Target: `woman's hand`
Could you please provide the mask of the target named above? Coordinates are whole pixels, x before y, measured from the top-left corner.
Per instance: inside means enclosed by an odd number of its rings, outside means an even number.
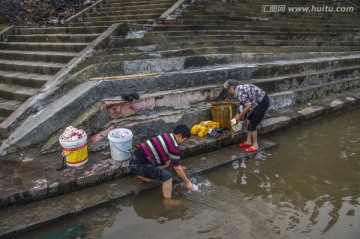
[[[240,115],[242,114],[239,114],[235,116],[236,121],[241,121],[242,116]]]
[[[192,183],[189,181],[185,184],[185,185],[187,189],[192,190],[190,191],[195,191],[195,190]]]

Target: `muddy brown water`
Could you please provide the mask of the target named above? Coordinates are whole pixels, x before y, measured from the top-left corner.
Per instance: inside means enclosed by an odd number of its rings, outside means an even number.
[[[161,199],[161,191],[160,187],[114,201],[105,206],[85,212],[76,217],[66,218],[62,221],[27,233],[17,238],[98,238],[110,239],[127,238],[275,238],[337,238],[356,239],[360,237],[360,110],[336,115],[304,125],[263,137],[280,144],[279,146],[259,153],[250,158],[239,160],[227,165],[190,177],[198,187],[198,192],[188,192],[181,183],[174,186],[174,196],[183,200],[182,206],[175,208],[165,207]]]

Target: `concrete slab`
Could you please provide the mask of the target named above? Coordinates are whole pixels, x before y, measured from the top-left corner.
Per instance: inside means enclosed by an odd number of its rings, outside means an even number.
[[[330,107],[334,108],[332,109],[337,109],[341,108],[344,103],[344,102],[338,99],[335,100],[330,103]]]
[[[273,117],[267,118],[263,120],[260,126],[260,132],[263,134],[270,132],[273,132],[279,129],[287,127],[292,119],[291,117],[285,116],[282,116],[278,117]]]
[[[356,99],[352,97],[346,97],[345,100],[350,101],[355,101]]]
[[[322,112],[323,114],[324,107],[322,106],[310,106],[312,107],[307,107],[299,111],[298,112],[303,115],[306,119],[313,118],[320,115]]]

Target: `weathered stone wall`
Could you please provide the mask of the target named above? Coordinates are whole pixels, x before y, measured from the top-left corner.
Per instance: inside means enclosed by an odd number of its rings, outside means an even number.
[[[27,25],[36,26],[61,25],[61,20],[65,19],[69,17],[75,13],[91,4],[94,1],[76,0],[4,0],[0,2],[0,24],[9,25]]]

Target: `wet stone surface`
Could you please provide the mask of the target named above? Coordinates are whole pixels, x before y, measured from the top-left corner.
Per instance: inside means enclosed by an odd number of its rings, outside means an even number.
[[[4,156],[4,159],[0,161],[1,168],[0,181],[0,209],[15,204],[21,204],[40,199],[72,191],[90,185],[105,181],[115,177],[119,177],[127,175],[127,169],[121,166],[125,163],[123,162],[112,160],[108,152],[104,152],[90,155],[90,162],[81,167],[73,168],[68,167],[62,171],[57,169],[61,167],[62,161],[61,152],[44,155],[40,155],[36,150],[27,150],[20,153],[15,153],[10,155]]]
[[[22,206],[4,209],[0,215],[0,236],[13,235],[25,230],[49,223],[53,220],[78,213],[78,212],[98,206],[115,199],[136,193],[143,190],[155,187],[161,184],[157,182],[145,183],[131,175],[131,176],[120,178],[91,187],[84,188],[80,190],[68,193],[38,201]],[[237,147],[233,146],[218,151],[200,156],[191,157],[184,160],[184,165],[188,167],[187,175],[191,175],[220,166],[238,159],[247,157],[252,155]],[[260,140],[260,148],[264,150],[276,146],[276,143],[265,140]],[[181,182],[179,178],[175,176],[175,183]],[[28,217],[24,217],[20,215],[33,215]],[[34,211],[39,212],[33,216]]]
[[[42,26],[61,25],[61,20],[65,19],[69,17],[87,6],[91,5],[92,1],[78,0],[11,0],[4,0],[0,2],[0,24],[11,25],[21,25]]]

